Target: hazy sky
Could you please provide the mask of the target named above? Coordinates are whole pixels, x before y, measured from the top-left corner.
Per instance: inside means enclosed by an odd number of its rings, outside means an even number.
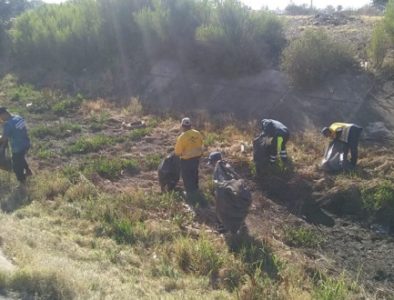
[[[257,9],[267,6],[271,9],[275,9],[278,8],[282,9],[291,2],[297,4],[301,4],[305,3],[310,4],[310,0],[292,0],[294,1],[286,0],[240,0],[250,6]],[[335,7],[341,4],[345,8],[350,8],[348,7],[356,8],[360,7],[371,2],[371,0],[313,0],[313,4],[317,7],[322,8],[326,7],[328,5],[332,5]],[[58,3],[66,1],[64,0],[44,0],[45,2],[52,3]]]

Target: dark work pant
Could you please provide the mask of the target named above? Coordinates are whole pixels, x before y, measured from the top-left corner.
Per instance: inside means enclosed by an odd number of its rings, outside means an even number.
[[[344,158],[346,161],[348,154],[348,153],[350,149],[351,158],[350,162],[353,167],[355,167],[357,163],[358,157],[358,145],[361,133],[363,129],[361,127],[353,125],[350,129],[348,138],[348,142],[344,150]]]
[[[28,169],[29,171],[29,167],[25,158],[25,156],[28,150],[26,150],[21,152],[15,153],[13,153],[12,156],[13,169],[16,175],[18,181],[23,183],[26,179],[26,173]]]
[[[181,173],[184,185],[186,192],[193,192],[199,189],[199,185],[198,170],[199,166],[199,162],[200,158],[196,157],[197,158],[187,159],[181,159]]]
[[[278,148],[277,150],[278,141],[278,137],[282,137],[283,139],[282,146],[281,144],[280,154],[281,158],[287,158],[287,154],[286,145],[289,139],[289,134],[285,134],[287,135],[278,136],[274,136],[272,142],[271,147],[270,160],[271,162],[275,162],[277,154]]]

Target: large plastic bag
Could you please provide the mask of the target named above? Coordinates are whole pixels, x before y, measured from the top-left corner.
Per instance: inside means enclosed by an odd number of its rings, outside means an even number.
[[[158,173],[159,181],[161,188],[162,191],[170,191],[174,190],[180,178],[180,159],[173,153],[172,153],[162,160],[158,168]]]
[[[231,179],[233,180],[218,181],[214,181],[215,185],[216,215],[222,224],[223,224],[224,228],[235,234],[240,228],[243,225],[252,201],[251,194],[242,179]]]
[[[253,140],[253,159],[256,167],[256,171],[258,175],[262,174],[263,168],[269,164],[270,155],[272,151],[272,138],[261,135],[259,136]]]
[[[346,145],[344,142],[337,140],[333,140],[328,146],[325,152],[323,159],[321,163],[321,168],[326,171],[329,172],[334,172],[341,171],[345,170],[349,168],[349,162],[345,159],[344,154],[344,152]]]
[[[12,169],[12,163],[11,159],[9,155],[8,143],[4,143],[0,144],[0,169],[7,171],[11,171]]]

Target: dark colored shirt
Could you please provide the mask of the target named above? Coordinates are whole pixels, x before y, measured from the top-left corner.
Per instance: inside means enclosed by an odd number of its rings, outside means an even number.
[[[22,152],[26,150],[30,147],[30,140],[28,136],[25,122],[23,118],[17,115],[13,115],[9,120],[7,120],[3,126],[3,133],[4,137],[8,138],[10,142],[12,151],[14,153],[18,153]]]
[[[280,136],[284,136],[289,134],[288,128],[285,125],[278,121],[270,119],[264,119],[262,122],[263,135],[266,136],[273,137]]]

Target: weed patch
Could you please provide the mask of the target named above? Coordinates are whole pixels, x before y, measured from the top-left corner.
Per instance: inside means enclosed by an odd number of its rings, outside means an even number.
[[[318,248],[319,246],[322,242],[323,241],[321,237],[313,230],[306,228],[300,227],[302,228],[292,228],[286,227],[285,230],[285,240],[289,245],[297,247]]]

